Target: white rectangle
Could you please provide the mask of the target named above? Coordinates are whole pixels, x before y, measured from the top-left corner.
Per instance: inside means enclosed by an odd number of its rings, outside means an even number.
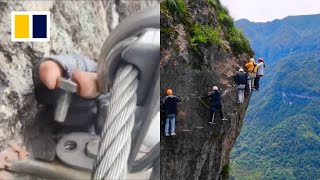
[[[42,11],[37,12],[33,11],[12,11],[11,14],[11,41],[14,42],[27,42],[46,41],[50,41],[50,12],[48,11],[40,12]],[[46,15],[47,19],[47,38],[32,38],[33,26],[33,20],[32,15]],[[15,15],[29,15],[29,38],[15,38],[15,26],[14,28]]]

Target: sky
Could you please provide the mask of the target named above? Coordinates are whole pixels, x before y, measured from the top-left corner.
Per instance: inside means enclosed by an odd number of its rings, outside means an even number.
[[[220,0],[222,4],[226,6],[229,10],[232,17],[236,20],[243,18],[247,19],[254,22],[264,22],[271,21],[275,19],[281,19],[288,16],[293,15],[303,15],[316,14],[320,14],[320,0]]]

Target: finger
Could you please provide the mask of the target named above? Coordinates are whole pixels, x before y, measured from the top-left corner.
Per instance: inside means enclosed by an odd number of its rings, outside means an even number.
[[[23,148],[16,143],[12,141],[10,141],[9,143],[8,141],[8,144],[14,151],[18,152],[19,159],[21,160],[26,159],[29,155],[29,153]]]
[[[97,73],[87,72],[77,70],[79,71],[73,71],[73,79],[78,85],[78,92],[79,96],[86,98],[96,98],[100,93],[98,92],[97,79]]]
[[[55,89],[57,85],[57,81],[59,77],[62,77],[62,68],[56,62],[49,60],[46,61],[40,64],[39,69],[39,73],[40,81],[49,89]]]

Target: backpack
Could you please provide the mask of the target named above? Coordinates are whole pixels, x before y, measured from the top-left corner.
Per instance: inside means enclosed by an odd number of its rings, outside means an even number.
[[[254,65],[252,72],[252,73],[256,72],[255,69],[257,65],[256,63],[253,63],[253,67]]]

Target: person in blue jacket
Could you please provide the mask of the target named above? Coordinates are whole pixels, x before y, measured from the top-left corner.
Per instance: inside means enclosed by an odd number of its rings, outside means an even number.
[[[244,75],[244,71],[241,67],[239,70],[239,72],[235,77],[235,79],[234,79],[237,86],[238,96],[238,103],[241,104],[244,102],[244,95],[245,87],[247,83],[247,78],[245,74]]]
[[[211,104],[210,109],[211,113],[211,117],[209,121],[209,124],[217,124],[214,122],[215,114],[217,112],[219,113],[222,120],[227,120],[224,116],[223,112],[222,111],[222,105],[221,98],[221,94],[220,94],[217,86],[213,86],[213,91],[212,91],[208,93],[208,97],[211,97]]]
[[[180,99],[173,95],[173,91],[171,89],[167,89],[166,93],[167,95],[163,100],[163,104],[165,108],[166,116],[165,131],[165,135],[168,136],[169,136],[169,124],[170,126],[170,135],[172,136],[176,135],[175,130],[175,116],[177,112],[177,103],[182,101]]]

